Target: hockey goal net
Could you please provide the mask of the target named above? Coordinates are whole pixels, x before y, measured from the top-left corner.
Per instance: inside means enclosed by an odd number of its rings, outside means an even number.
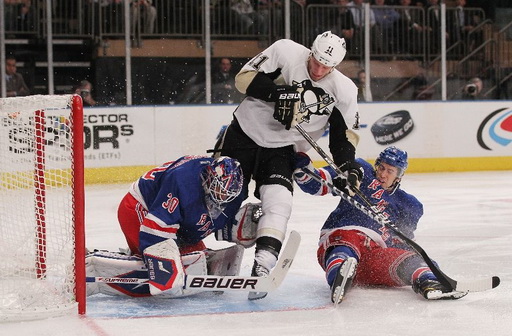
[[[33,96],[0,99],[0,294],[0,320],[28,320],[60,315],[74,311],[85,313],[85,292],[84,255],[85,251],[84,224],[83,145],[83,114],[81,97],[75,95],[37,95]]]

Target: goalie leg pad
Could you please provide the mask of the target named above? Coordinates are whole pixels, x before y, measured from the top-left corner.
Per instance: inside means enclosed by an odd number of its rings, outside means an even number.
[[[140,257],[133,256],[129,256],[119,253],[104,251],[97,251],[87,255],[85,260],[86,266],[86,276],[91,277],[105,277],[128,278],[136,278],[145,279],[148,275],[146,267],[144,263]],[[116,284],[98,283],[94,283],[87,283],[87,296],[93,295],[99,293],[118,296],[125,295],[133,297],[150,296],[148,284]]]
[[[186,274],[191,275],[207,275],[207,258],[205,252],[201,251],[198,251],[182,255],[181,254],[181,259],[184,270]]]
[[[239,275],[242,260],[244,252],[244,248],[239,245],[234,245],[227,248],[222,249],[218,250],[208,250],[207,255],[209,275],[228,276],[235,276]]]
[[[180,252],[178,247],[174,240],[170,239],[166,239],[145,249],[143,253],[147,268],[148,268],[149,282],[149,286],[151,295],[158,295],[168,290],[171,294],[181,295],[183,290],[184,280],[184,272],[181,260]]]

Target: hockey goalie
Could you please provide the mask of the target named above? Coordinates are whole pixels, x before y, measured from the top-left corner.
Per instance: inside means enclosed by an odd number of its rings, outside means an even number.
[[[257,221],[261,215],[261,205],[249,203],[242,206],[241,192],[243,175],[238,161],[227,157],[213,158],[202,156],[185,156],[147,172],[132,184],[128,192],[119,204],[118,219],[129,248],[125,253],[96,250],[86,255],[87,295],[99,293],[112,295],[178,297],[197,293],[200,289],[185,289],[185,275],[238,275],[240,268],[244,249],[255,245]],[[216,250],[207,249],[203,240],[214,232],[216,239],[236,243],[224,249]]]

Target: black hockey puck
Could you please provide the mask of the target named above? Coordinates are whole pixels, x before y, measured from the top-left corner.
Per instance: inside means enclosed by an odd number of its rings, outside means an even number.
[[[401,110],[386,115],[376,121],[371,128],[371,132],[375,140],[378,144],[387,145],[395,142],[405,137],[412,131],[414,124],[409,112],[405,110]]]

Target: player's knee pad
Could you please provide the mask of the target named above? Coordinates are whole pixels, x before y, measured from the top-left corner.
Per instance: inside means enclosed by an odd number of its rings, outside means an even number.
[[[260,192],[262,204],[262,210],[263,214],[260,219],[258,225],[257,237],[267,236],[275,238],[282,242],[285,237],[287,227],[287,223],[291,215],[293,198],[292,194],[285,186],[274,184],[272,185],[264,185],[260,187]]]
[[[361,254],[359,250],[358,243],[362,238],[360,231],[354,230],[333,229],[331,230],[326,230],[322,231],[319,242],[319,247],[317,251],[317,256],[318,262],[323,269],[325,266],[325,261],[328,256],[326,254],[330,252],[334,248],[343,246],[347,248],[346,252],[347,251],[351,251],[350,256],[354,257],[359,261]]]

